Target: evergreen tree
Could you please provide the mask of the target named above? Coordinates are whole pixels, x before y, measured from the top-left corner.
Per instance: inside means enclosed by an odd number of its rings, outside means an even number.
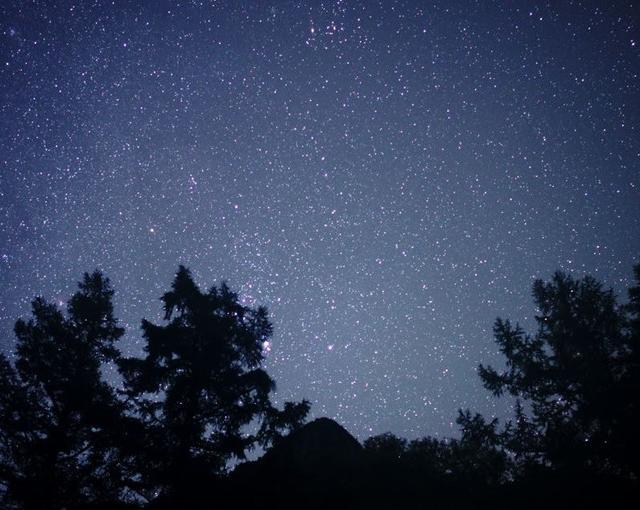
[[[637,430],[637,425],[640,421],[640,359],[640,263],[634,267],[635,284],[628,289],[628,302],[623,309],[625,313],[625,340],[617,370],[618,380],[615,405],[618,410],[617,417],[612,427],[612,435],[617,439],[613,445],[616,457],[635,474],[636,479],[640,478],[640,457],[637,453],[640,449],[640,436]]]
[[[370,437],[364,441],[363,446],[366,453],[372,460],[386,464],[398,463],[403,457],[407,450],[407,439],[400,438],[389,432]]]
[[[67,508],[84,503],[111,502],[119,499],[123,492],[122,475],[113,433],[120,427],[123,408],[110,386],[101,378],[101,364],[115,361],[119,355],[115,345],[123,333],[113,316],[112,291],[108,280],[99,272],[85,274],[78,291],[68,303],[68,318],[55,306],[40,298],[32,302],[32,318],[27,321],[19,320],[14,328],[17,338],[15,366],[4,356],[0,356],[0,480],[5,489],[5,505],[28,509]]]
[[[461,411],[456,421],[461,429],[461,438],[449,441],[449,459],[447,469],[457,480],[467,484],[472,483],[478,486],[496,486],[505,481],[509,465],[507,456],[501,447],[497,419],[487,421],[479,414],[472,415],[469,411],[463,412]]]
[[[590,276],[577,280],[563,273],[556,273],[550,282],[535,281],[533,295],[538,311],[536,318],[538,328],[534,335],[527,334],[520,326],[498,319],[494,327],[496,341],[506,359],[506,370],[500,372],[490,367],[480,366],[479,373],[486,388],[498,396],[506,392],[523,400],[524,406],[518,401],[516,423],[510,423],[501,435],[501,441],[522,465],[542,465],[574,473],[584,469],[594,472],[633,477],[638,476],[637,461],[629,452],[638,441],[634,429],[638,416],[637,398],[640,380],[638,376],[638,348],[639,286],[631,287],[629,306],[619,306],[613,293]],[[640,283],[640,266],[634,270]]]
[[[205,487],[211,484],[212,475],[223,473],[229,460],[244,458],[245,452],[258,442],[266,444],[280,433],[301,424],[309,408],[306,401],[296,404],[288,403],[283,411],[275,410],[270,401],[270,394],[275,388],[274,380],[260,367],[263,360],[264,346],[271,336],[272,328],[265,308],[252,309],[241,304],[237,296],[224,284],[204,292],[200,290],[185,267],[180,266],[170,290],[162,296],[166,325],[156,325],[144,319],[142,326],[145,342],[145,357],[120,360],[120,365],[129,397],[137,401],[138,409],[146,425],[146,436],[140,458],[144,465],[141,471],[146,484],[162,494],[183,499],[198,485]],[[253,435],[247,432],[248,425],[254,425],[258,430]]]

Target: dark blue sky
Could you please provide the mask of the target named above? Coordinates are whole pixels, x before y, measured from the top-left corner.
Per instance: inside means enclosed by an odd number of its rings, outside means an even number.
[[[84,272],[100,267],[113,281],[118,316],[128,327],[124,350],[136,353],[141,345],[140,318],[160,319],[160,295],[166,290],[179,263],[188,265],[203,287],[227,279],[247,303],[268,305],[276,330],[266,366],[278,383],[278,399],[309,398],[314,416],[333,416],[361,439],[388,430],[407,437],[455,434],[455,411],[463,406],[489,413],[505,411],[480,387],[476,364],[499,362],[490,332],[498,315],[530,324],[534,311],[530,296],[531,281],[560,269],[579,275],[590,273],[622,292],[640,255],[640,7],[633,2],[416,2],[194,2],[64,2],[4,0],[0,8],[0,343],[7,352],[13,345],[12,325],[36,294],[65,302]]]

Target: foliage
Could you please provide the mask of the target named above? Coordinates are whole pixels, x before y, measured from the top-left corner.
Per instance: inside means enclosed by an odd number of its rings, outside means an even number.
[[[309,402],[285,403],[283,411],[271,405],[270,394],[275,388],[274,380],[261,368],[264,342],[269,340],[273,331],[265,308],[246,308],[225,284],[201,293],[187,269],[181,266],[170,290],[163,297],[166,325],[141,323],[146,344],[144,358],[122,358],[116,344],[125,332],[114,319],[110,281],[99,272],[86,275],[67,305],[68,315],[39,297],[33,301],[31,320],[18,320],[15,327],[17,339],[15,362],[0,354],[0,492],[2,507],[23,509],[99,507],[113,508],[127,502],[158,501],[190,491],[211,491],[215,474],[222,473],[230,458],[244,458],[245,452],[257,443],[266,446],[285,433],[303,425],[309,409]],[[124,388],[119,395],[102,377],[107,364],[118,366],[123,376]]]
[[[194,282],[189,271],[181,266],[173,282],[171,290],[162,296],[167,325],[157,325],[145,320],[142,324],[146,357],[124,359],[119,362],[128,396],[136,402],[146,428],[144,444],[138,455],[144,464],[143,475],[149,485],[164,493],[183,493],[191,491],[195,483],[204,483],[212,475],[224,472],[227,462],[233,458],[244,459],[246,451],[257,443],[266,444],[282,432],[295,428],[303,422],[309,407],[307,402],[285,404],[284,412],[278,410],[270,403],[270,394],[275,388],[275,383],[261,367],[264,344],[270,340],[272,328],[265,308],[252,309],[240,303],[237,295],[224,284],[203,293]],[[251,435],[247,430],[252,423],[259,427],[257,433]]]
[[[379,469],[401,471],[404,478],[410,477],[409,473],[420,473],[421,477],[461,484],[496,485],[502,482],[506,471],[507,459],[503,451],[496,446],[497,432],[497,419],[487,423],[481,415],[461,412],[457,420],[463,431],[461,439],[440,440],[432,437],[421,438],[409,442],[390,433],[386,433],[368,438],[363,444],[368,464]]]
[[[304,497],[312,507],[347,505],[356,508],[414,508],[417,501],[430,502],[435,507],[500,507],[500,501],[518,500],[525,506],[611,503],[637,493],[638,467],[638,391],[640,387],[640,264],[626,304],[620,305],[612,291],[590,277],[579,279],[557,272],[549,282],[536,281],[533,287],[537,328],[533,335],[507,320],[497,319],[494,328],[495,339],[505,359],[504,371],[480,365],[479,374],[485,387],[498,397],[508,395],[515,400],[515,417],[503,425],[466,410],[459,413],[460,438],[444,440],[430,437],[408,441],[389,433],[367,438],[362,449],[352,437],[349,456],[330,448],[334,436],[303,431],[281,442],[282,436],[303,426],[309,410],[309,402],[286,402],[281,410],[270,402],[275,383],[262,367],[265,343],[271,340],[272,328],[266,309],[247,307],[224,283],[203,293],[185,267],[180,267],[169,291],[162,296],[165,323],[158,325],[143,319],[144,357],[122,358],[117,345],[124,333],[114,318],[110,283],[101,273],[85,274],[65,313],[39,297],[33,301],[32,319],[16,321],[16,350],[13,360],[0,354],[0,503],[4,508],[37,509],[140,507],[144,502],[147,508],[208,508],[212,497],[220,504],[228,496],[239,505],[238,490],[261,490],[246,500],[297,509]],[[229,462],[242,460],[254,446],[273,447],[266,463],[248,463],[228,477]],[[119,393],[103,379],[105,366],[118,366],[123,384]],[[272,459],[296,459],[286,467]],[[292,493],[286,481],[297,486]]]
[[[529,335],[517,324],[498,319],[494,327],[495,340],[506,359],[506,369],[501,372],[491,367],[480,366],[479,373],[485,386],[497,396],[506,393],[518,397],[515,423],[511,421],[500,435],[499,442],[513,455],[524,472],[535,465],[573,472],[585,469],[596,472],[633,477],[638,476],[637,460],[629,453],[637,446],[637,435],[633,430],[638,417],[637,391],[640,383],[638,371],[639,342],[638,327],[640,292],[640,265],[634,269],[637,282],[629,291],[630,301],[627,306],[619,306],[612,291],[590,277],[579,279],[557,272],[549,283],[538,280],[533,285],[533,296],[539,313],[535,318],[538,327],[535,334]]]
[[[5,486],[5,505],[18,505],[24,508],[62,508],[72,503],[110,501],[121,497],[123,486],[114,435],[120,428],[123,406],[117,399],[113,389],[101,379],[101,363],[115,360],[117,356],[115,345],[123,333],[113,316],[112,293],[108,279],[96,272],[90,275],[85,274],[78,291],[68,303],[68,318],[55,306],[38,297],[32,304],[32,320],[16,322],[17,347],[14,367],[5,356],[0,356],[0,478]]]

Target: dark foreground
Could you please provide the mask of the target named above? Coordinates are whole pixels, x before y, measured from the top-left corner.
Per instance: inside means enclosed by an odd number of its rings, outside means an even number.
[[[304,509],[508,509],[636,508],[638,501],[638,483],[580,473],[566,474],[541,471],[519,481],[492,484],[482,479],[482,475],[462,477],[451,473],[438,473],[417,459],[412,463],[393,460],[363,448],[343,427],[328,419],[319,419],[308,424],[273,448],[259,460],[241,465],[226,478],[211,481],[206,487],[192,487],[190,491],[156,501],[147,508],[160,510],[181,508]]]

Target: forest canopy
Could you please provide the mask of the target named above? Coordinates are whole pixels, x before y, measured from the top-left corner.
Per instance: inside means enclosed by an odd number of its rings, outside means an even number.
[[[273,406],[269,396],[276,386],[272,378],[260,367],[264,359],[263,346],[273,333],[266,309],[245,307],[226,284],[202,292],[194,282],[189,270],[180,266],[170,290],[162,296],[166,322],[159,326],[143,319],[144,358],[124,358],[117,347],[124,332],[113,315],[113,291],[107,278],[98,271],[85,275],[68,304],[68,315],[39,297],[32,302],[32,319],[17,321],[15,328],[17,340],[14,364],[4,355],[0,357],[0,479],[6,504],[28,509],[69,508],[85,504],[151,501],[159,497],[169,500],[190,498],[216,476],[223,473],[230,459],[244,459],[246,452],[258,444],[266,446],[278,436],[301,425],[309,409],[309,402],[286,403],[282,411]],[[119,391],[105,381],[101,368],[104,363],[114,363],[123,375],[124,389]],[[256,431],[248,432],[250,423]]]
[[[302,497],[314,508],[349,501],[352,508],[414,507],[416,502],[426,505],[425,490],[434,505],[500,507],[497,497],[517,494],[531,503],[549,494],[570,494],[573,502],[596,495],[638,493],[638,391],[640,387],[640,264],[625,304],[593,277],[576,278],[558,271],[548,282],[537,280],[533,286],[537,330],[529,334],[511,320],[496,319],[493,334],[506,363],[504,370],[480,364],[478,372],[484,386],[497,398],[507,395],[515,399],[514,416],[502,422],[462,409],[459,414],[460,437],[445,440],[431,437],[408,441],[388,433],[367,439],[362,446],[330,419],[304,429],[310,402],[288,402],[279,410],[270,399],[276,383],[263,368],[264,346],[274,332],[265,307],[248,308],[225,283],[202,292],[187,268],[180,266],[169,290],[161,297],[165,320],[160,324],[142,320],[143,356],[123,357],[118,345],[125,332],[114,316],[112,287],[101,271],[84,275],[65,312],[40,297],[33,301],[31,318],[15,322],[16,348],[12,358],[0,354],[0,497],[4,508],[28,509],[103,508],[213,508],[215,502],[245,494],[236,506],[259,500],[286,508],[297,508]],[[244,463],[243,469],[229,470],[229,461],[241,462],[256,445],[269,451],[262,461]],[[104,378],[106,364],[118,367],[123,385],[118,388]]]

